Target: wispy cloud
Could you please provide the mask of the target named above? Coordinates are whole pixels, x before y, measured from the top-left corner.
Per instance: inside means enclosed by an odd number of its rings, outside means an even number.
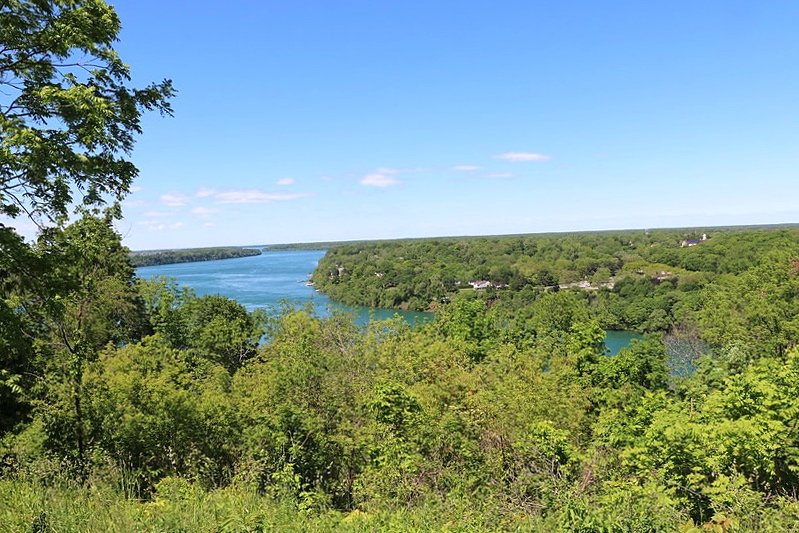
[[[289,186],[295,184],[295,180],[292,178],[282,178],[278,180],[277,180],[276,184],[282,186]]]
[[[167,223],[156,220],[144,220],[139,222],[139,224],[148,228],[149,229],[159,231],[169,230],[173,230],[181,228],[184,226],[184,222]]]
[[[213,189],[205,187],[201,187],[196,193],[196,197],[202,198],[212,196],[217,193],[217,191]]]
[[[188,199],[185,195],[179,194],[165,194],[160,196],[160,199],[163,204],[170,207],[177,207],[184,206],[188,203]]]
[[[495,173],[491,173],[485,174],[484,178],[485,177],[491,179],[497,179],[514,177],[515,175],[514,173],[506,172],[493,172]]]
[[[144,189],[142,187],[138,186],[131,186],[129,189],[130,194],[131,193],[135,193],[140,192]]]
[[[297,200],[311,195],[307,193],[272,193],[256,190],[240,190],[238,191],[232,191],[218,192],[214,194],[215,202],[221,204],[250,204]]]
[[[391,175],[399,174],[399,173],[404,171],[401,169],[389,167],[380,167],[382,168],[378,168],[375,172],[376,174]]]
[[[219,212],[220,209],[207,207],[199,206],[192,209],[191,212],[196,215],[203,217],[209,216]]]
[[[364,176],[361,178],[360,183],[365,186],[375,187],[379,187],[383,188],[397,185],[401,182],[390,174],[393,173],[379,172],[375,172]],[[378,169],[381,170],[388,170],[386,169]]]
[[[147,211],[143,213],[143,215],[150,218],[160,218],[164,217],[171,216],[173,213],[162,211]]]
[[[463,164],[461,165],[457,165],[453,167],[453,170],[457,171],[466,172],[473,172],[478,170],[482,167],[475,165],[467,164]]]
[[[494,157],[497,159],[514,162],[546,161],[550,159],[550,156],[542,154],[526,152],[505,152]]]

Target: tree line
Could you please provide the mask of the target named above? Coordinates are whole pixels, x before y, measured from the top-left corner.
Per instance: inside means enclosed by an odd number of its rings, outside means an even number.
[[[566,290],[577,292],[590,303],[593,315],[606,329],[627,329],[645,332],[665,332],[689,322],[701,291],[710,284],[736,276],[765,260],[772,253],[783,252],[799,256],[799,229],[792,227],[760,227],[632,231],[371,242],[337,246],[328,250],[313,274],[315,285],[334,299],[346,304],[433,311],[456,297],[478,297],[506,311],[510,319],[517,320],[527,315],[530,302],[549,291]],[[485,280],[488,289],[476,292],[469,283]],[[684,244],[690,240],[698,243],[690,247]]]
[[[192,262],[208,261],[256,256],[262,254],[261,249],[236,247],[211,247],[207,248],[199,248],[168,250],[142,251],[131,252],[130,257],[131,263],[136,267]]]

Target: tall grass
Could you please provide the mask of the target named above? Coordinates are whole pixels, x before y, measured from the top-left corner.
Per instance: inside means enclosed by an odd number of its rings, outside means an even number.
[[[65,532],[298,532],[334,531],[355,532],[378,531],[481,531],[517,529],[532,530],[547,530],[528,522],[500,523],[497,516],[467,510],[465,504],[423,504],[412,509],[401,508],[374,512],[305,511],[290,502],[280,502],[242,486],[233,486],[207,492],[182,480],[172,478],[159,484],[159,490],[150,502],[126,498],[118,489],[107,486],[78,487],[67,483],[47,487],[24,481],[0,480],[0,532],[60,533]]]

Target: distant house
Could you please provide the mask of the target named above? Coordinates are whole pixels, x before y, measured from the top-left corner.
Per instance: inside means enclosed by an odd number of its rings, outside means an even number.
[[[474,280],[476,281],[471,281],[470,280],[469,285],[473,287],[474,290],[480,290],[490,288],[492,285],[490,281],[484,280]]]
[[[680,242],[681,247],[688,247],[695,246],[707,240],[708,240],[707,234],[703,233],[700,239],[685,239]]]

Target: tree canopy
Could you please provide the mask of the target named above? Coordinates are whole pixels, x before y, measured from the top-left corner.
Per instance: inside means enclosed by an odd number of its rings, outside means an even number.
[[[169,98],[175,93],[169,79],[143,88],[132,88],[130,70],[113,48],[121,28],[120,20],[112,7],[101,0],[9,0],[0,4],[0,213],[13,218],[23,214],[44,225],[67,215],[71,204],[94,207],[123,198],[138,170],[128,158],[137,134],[141,133],[140,117],[143,111],[154,110],[170,115]]]

